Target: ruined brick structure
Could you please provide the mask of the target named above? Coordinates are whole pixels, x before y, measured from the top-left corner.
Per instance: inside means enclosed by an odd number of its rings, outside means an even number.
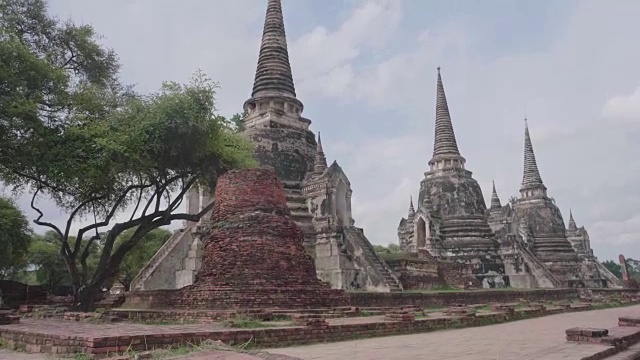
[[[485,217],[486,206],[480,186],[465,167],[466,159],[461,156],[455,136],[441,75],[438,67],[435,131],[433,156],[428,163],[429,168],[420,184],[418,201],[419,207],[414,211],[412,201],[407,219],[402,219],[398,228],[399,242],[403,250],[413,252],[424,249],[440,261],[447,261],[466,266],[469,274],[473,274],[485,287],[508,286],[508,280],[504,275],[504,267],[498,253],[499,245]]]
[[[251,97],[245,103],[244,133],[255,145],[255,155],[260,164],[272,167],[284,186],[289,216],[303,231],[303,244],[308,254],[314,258],[318,277],[330,283],[335,289],[363,289],[377,291],[400,291],[402,287],[396,276],[383,260],[377,255],[361,229],[356,227],[351,214],[351,190],[349,180],[341,167],[335,161],[328,167],[321,143],[309,129],[311,121],[302,116],[304,105],[297,97],[289,60],[281,0],[268,0],[262,39]],[[193,283],[194,276],[199,267],[202,254],[202,228],[207,225],[186,223],[185,228],[175,234],[167,243],[141,271],[132,284],[133,289],[142,290],[179,288]],[[205,190],[194,188],[189,193],[187,204],[189,212],[196,213],[210,202],[211,198]]]
[[[287,206],[284,188],[272,169],[258,168],[247,170],[231,171],[220,178],[215,191],[216,202],[212,213],[211,230],[205,241],[201,267],[198,272],[194,285],[182,288],[182,298],[179,306],[191,308],[297,308],[334,306],[347,304],[347,298],[343,291],[331,289],[329,284],[317,279],[313,259],[306,252],[302,243],[302,232],[295,222],[289,218],[290,212]]]

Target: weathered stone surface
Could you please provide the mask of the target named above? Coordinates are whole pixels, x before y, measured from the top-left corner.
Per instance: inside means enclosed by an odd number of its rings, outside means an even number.
[[[250,128],[245,131],[245,135],[249,137],[255,145],[255,156],[260,164],[273,167],[279,178],[284,181],[302,181],[308,171],[312,170],[316,145],[314,134],[308,130],[304,130],[288,128],[275,124],[266,128]]]
[[[480,186],[465,167],[466,160],[461,156],[457,145],[440,72],[438,68],[435,131],[433,156],[429,162],[429,168],[420,184],[418,207],[414,213],[411,205],[408,218],[401,221],[398,231],[400,245],[403,249],[414,252],[424,248],[438,259],[449,259],[456,263],[470,265],[473,275],[486,287],[508,286],[508,279],[504,277],[504,267],[498,255],[498,243],[485,217],[486,206]]]

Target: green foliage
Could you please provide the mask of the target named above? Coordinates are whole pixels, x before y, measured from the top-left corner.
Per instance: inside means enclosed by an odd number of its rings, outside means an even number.
[[[396,253],[400,252],[400,246],[394,243],[389,243],[386,247],[382,245],[374,245],[374,248],[377,253]]]
[[[621,265],[613,261],[609,260],[602,262],[602,265],[606,268],[617,277],[622,279],[622,270]]]
[[[198,71],[188,85],[165,82],[159,92],[144,96],[135,93],[118,81],[119,66],[115,53],[101,46],[91,25],[76,26],[72,21],[62,22],[47,15],[45,0],[5,0],[0,3],[0,156],[0,179],[17,191],[33,191],[32,207],[39,215],[33,222],[56,232],[59,251],[76,290],[77,301],[87,310],[95,295],[109,279],[114,279],[126,254],[152,230],[178,220],[197,221],[210,207],[197,214],[176,213],[188,189],[196,184],[212,188],[218,176],[228,170],[255,165],[251,144],[237,133],[238,120],[228,120],[216,114],[215,99],[217,85]],[[49,198],[70,215],[64,226],[45,221],[45,215],[35,204],[39,197]],[[70,233],[73,225],[88,219],[94,222],[79,229],[74,238]],[[134,207],[129,219],[113,224],[113,218]],[[116,237],[134,228],[127,239],[115,244]],[[99,230],[110,226],[109,232],[100,235]],[[92,254],[96,255],[96,264],[91,264]]]
[[[28,265],[34,269],[36,283],[47,285],[51,291],[58,285],[71,285],[72,281],[65,264],[64,260],[60,254],[60,241],[56,231],[49,231],[42,235],[34,235],[29,249],[27,259]],[[91,250],[87,259],[88,272],[90,273],[95,270],[99,259],[100,244],[94,241],[90,246]],[[68,241],[75,244],[76,238],[70,236]],[[89,240],[84,240],[85,245]]]
[[[232,116],[229,120],[232,129],[237,132],[241,132],[245,129],[244,120],[246,116],[246,113],[241,114],[237,113]]]
[[[172,233],[168,230],[159,228],[151,231],[142,237],[139,243],[134,246],[125,256],[120,266],[118,281],[128,290],[131,282],[141,269],[170,237]],[[116,247],[131,238],[136,229],[131,229],[122,233],[116,240]]]
[[[35,268],[36,281],[40,284],[46,284],[51,289],[62,283],[70,284],[70,278],[62,258],[59,253],[60,247],[57,241],[57,234],[53,231],[49,231],[43,235],[35,235],[29,250],[29,264]]]
[[[31,231],[28,221],[24,215],[11,199],[0,197],[0,250],[0,279],[11,276],[20,271],[26,266],[26,257],[31,237]]]

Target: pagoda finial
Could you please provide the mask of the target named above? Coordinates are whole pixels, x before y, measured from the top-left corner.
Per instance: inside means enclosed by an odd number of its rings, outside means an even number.
[[[452,122],[444,89],[441,74],[440,67],[438,67],[437,83],[436,116],[435,130],[434,149],[433,156],[435,157],[441,155],[455,155],[460,156],[452,124]]]
[[[414,205],[412,200],[412,196],[410,196],[410,203],[408,213],[409,218],[413,218],[415,214],[415,212]]]
[[[522,185],[520,190],[522,195],[526,197],[529,192],[527,190],[541,190],[542,194],[546,194],[546,189],[541,178],[537,164],[529,132],[528,123],[527,119],[525,117],[525,132],[524,155],[524,164]],[[536,194],[540,194],[537,191]]]
[[[570,216],[569,221],[568,230],[573,231],[577,230],[577,226],[572,214],[572,210],[570,208]]]
[[[317,173],[323,173],[327,168],[327,164],[326,157],[324,153],[322,145],[320,132],[318,132],[318,138],[316,150],[315,155],[314,168],[314,172]]]
[[[262,39],[252,95],[253,98],[264,96],[283,96],[295,98],[296,94],[289,58],[287,44],[281,0],[268,0]]]
[[[493,187],[492,191],[491,204],[490,209],[500,209],[501,207],[501,203],[497,193],[495,185],[495,181],[493,181]]]

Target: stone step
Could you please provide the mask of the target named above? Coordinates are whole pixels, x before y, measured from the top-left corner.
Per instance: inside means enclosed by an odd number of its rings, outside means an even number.
[[[305,203],[295,203],[287,202],[287,207],[288,207],[290,211],[302,212],[309,213],[307,204]]]
[[[297,211],[291,211],[290,217],[295,220],[298,219],[312,219],[313,217],[313,215],[307,212]]]
[[[286,194],[285,199],[286,197],[287,201],[301,202],[306,202],[306,198],[307,199],[304,195],[301,194],[291,193],[290,194]]]

